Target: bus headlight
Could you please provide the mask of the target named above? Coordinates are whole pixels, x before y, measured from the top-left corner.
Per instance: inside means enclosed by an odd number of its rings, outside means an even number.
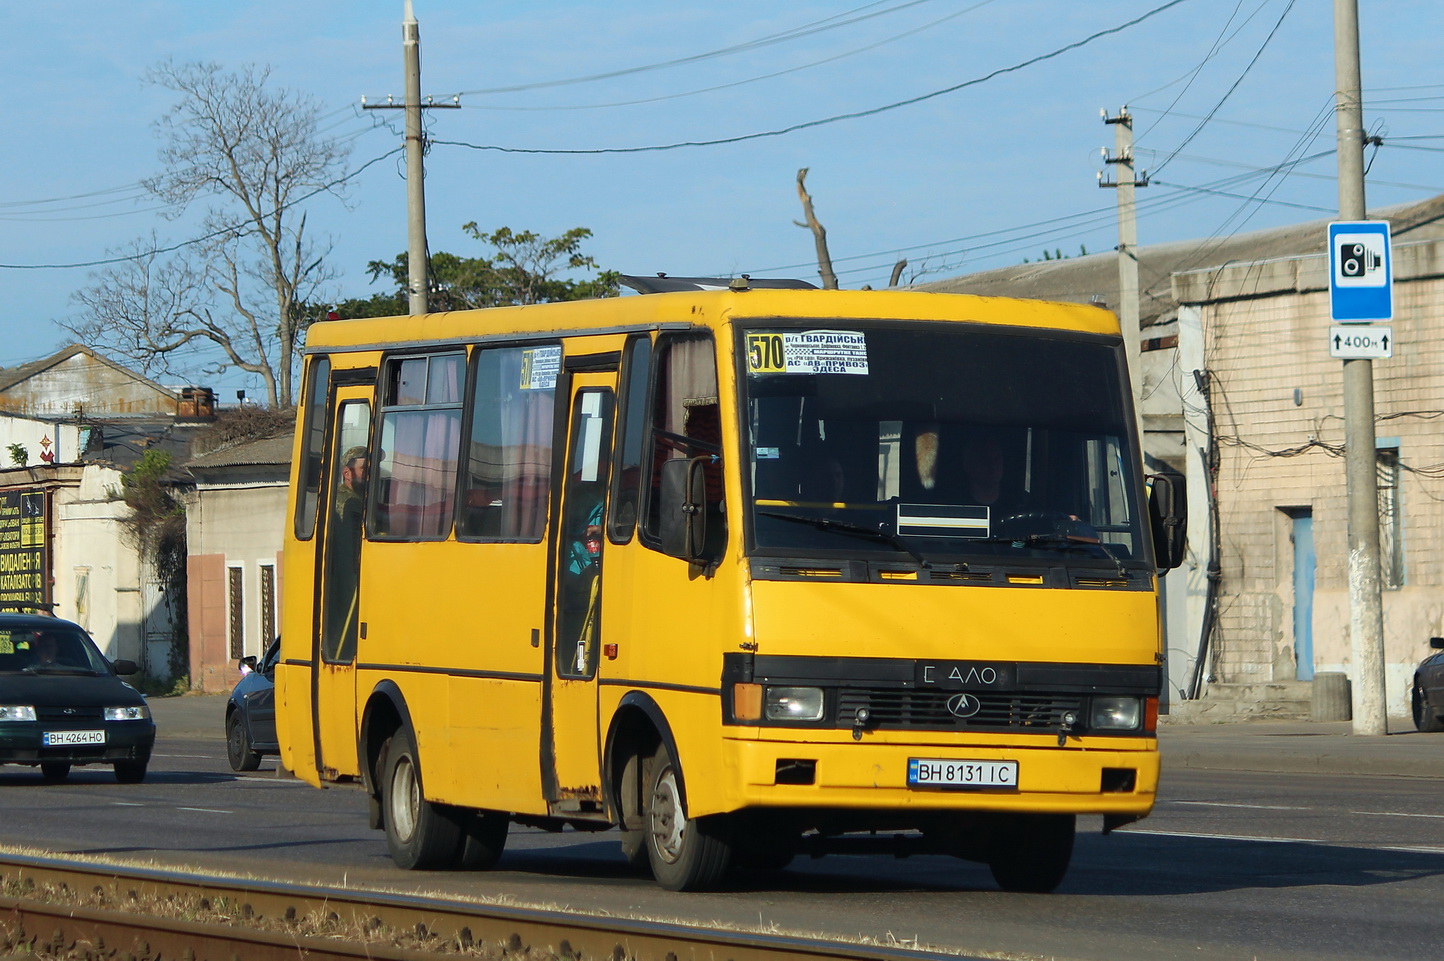
[[[1127,731],[1139,729],[1141,725],[1142,711],[1140,699],[1136,697],[1094,697],[1092,701],[1088,726],[1090,730],[1105,731]]]
[[[13,721],[33,721],[37,719],[34,707],[27,705],[0,705],[0,722]]]
[[[806,687],[767,687],[764,710],[766,719],[776,721],[809,721],[818,720],[823,717],[825,702],[822,688]]]

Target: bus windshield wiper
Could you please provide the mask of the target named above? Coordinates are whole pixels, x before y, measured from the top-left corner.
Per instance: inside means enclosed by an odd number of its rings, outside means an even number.
[[[755,514],[811,525],[818,529],[850,534],[869,538],[889,545],[913,558],[923,569],[931,569],[931,562],[907,543],[901,536],[885,530],[873,528],[825,517],[812,517],[780,511],[757,509]]]
[[[973,543],[1008,544],[1019,547],[1047,549],[1058,551],[1083,551],[1100,550],[1115,566],[1120,577],[1127,576],[1122,560],[1114,554],[1100,538],[1090,536],[1049,532],[1013,536],[999,535],[976,539]]]

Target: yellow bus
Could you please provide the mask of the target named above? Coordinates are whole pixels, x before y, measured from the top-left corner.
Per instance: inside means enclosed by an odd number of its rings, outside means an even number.
[[[1069,868],[1077,815],[1102,815],[1105,832],[1149,813],[1159,772],[1156,725],[1162,658],[1157,578],[1182,556],[1181,478],[1144,475],[1117,318],[1098,307],[915,292],[817,290],[796,282],[629,280],[641,296],[316,324],[309,332],[293,471],[277,696],[282,763],[311,784],[359,783],[398,866],[421,869],[490,868],[502,853],[510,823],[553,830],[619,830],[623,853],[671,890],[706,889],[735,869],[777,870],[798,854],[869,850],[946,854],[986,863],[1004,890],[1052,891]]]

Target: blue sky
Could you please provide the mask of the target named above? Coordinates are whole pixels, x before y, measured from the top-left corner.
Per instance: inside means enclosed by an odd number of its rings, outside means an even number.
[[[1112,191],[1098,189],[1099,148],[1114,141],[1098,110],[1132,107],[1140,162],[1155,182],[1140,193],[1140,243],[1199,238],[1329,217],[1336,208],[1332,4],[1326,0],[1185,0],[1134,25],[1017,69],[1012,69],[1162,8],[1167,0],[839,0],[831,2],[611,0],[607,3],[414,0],[422,35],[423,93],[442,99],[460,93],[461,109],[430,112],[426,191],[430,249],[471,256],[483,251],[459,229],[468,221],[553,235],[579,225],[595,232],[586,249],[602,266],[628,273],[817,277],[811,235],[803,228],[794,177],[802,166],[843,287],[884,286],[896,259],[909,259],[908,278],[933,279],[1041,258],[1043,251],[1104,251],[1117,243]],[[307,93],[322,103],[326,133],[348,139],[354,169],[400,145],[400,112],[360,111],[360,99],[402,94],[401,0],[62,0],[43,2],[0,5],[0,52],[9,125],[0,214],[0,366],[36,359],[70,340],[54,322],[74,312],[71,293],[91,279],[85,264],[153,232],[172,243],[198,235],[194,217],[165,220],[135,185],[159,169],[153,123],[173,101],[140,77],[163,58],[271,65],[273,85]],[[1436,0],[1362,0],[1361,29],[1366,125],[1385,142],[1370,154],[1368,197],[1371,209],[1444,194],[1444,14]],[[308,207],[308,225],[332,239],[338,298],[373,294],[364,265],[406,249],[405,187],[399,156],[372,165],[350,182],[345,202],[321,198]],[[718,140],[727,144],[622,153],[516,153],[475,147],[587,152]],[[227,401],[256,380],[233,372],[205,379]],[[751,137],[809,123],[793,133]]]

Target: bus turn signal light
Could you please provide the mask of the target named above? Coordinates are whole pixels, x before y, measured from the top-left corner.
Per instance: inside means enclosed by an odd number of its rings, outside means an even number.
[[[762,716],[762,701],[763,689],[762,685],[753,683],[738,683],[733,686],[733,717],[739,721],[759,721]]]

